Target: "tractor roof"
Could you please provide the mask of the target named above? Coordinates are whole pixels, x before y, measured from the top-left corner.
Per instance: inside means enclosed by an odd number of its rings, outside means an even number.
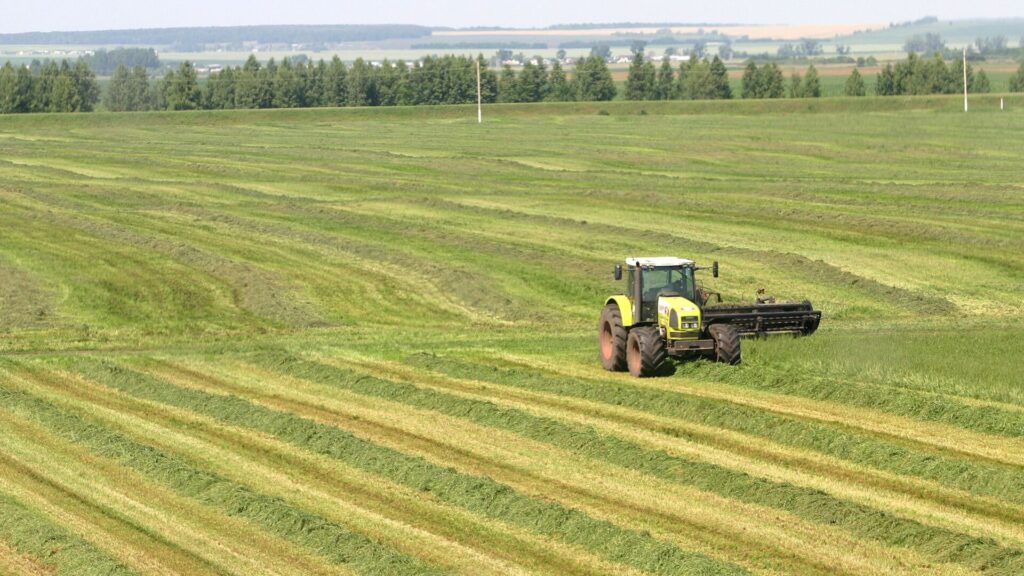
[[[628,257],[625,261],[628,266],[633,267],[638,265],[646,267],[670,267],[689,266],[694,264],[694,261],[676,257]]]

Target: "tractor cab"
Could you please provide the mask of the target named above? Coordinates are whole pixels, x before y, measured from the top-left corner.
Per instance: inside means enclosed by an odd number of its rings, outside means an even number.
[[[636,322],[656,323],[658,319],[658,305],[661,298],[681,298],[696,305],[700,300],[698,287],[695,277],[696,267],[694,261],[675,257],[659,257],[655,258],[626,258],[627,269],[626,278],[626,292],[635,302],[640,301],[639,313],[634,316]],[[622,268],[617,267],[616,278],[622,278]]]

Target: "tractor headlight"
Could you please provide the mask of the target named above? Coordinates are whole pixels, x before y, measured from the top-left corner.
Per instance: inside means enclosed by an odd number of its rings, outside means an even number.
[[[698,317],[684,317],[682,320],[681,327],[684,329],[690,329],[694,330],[699,328]]]

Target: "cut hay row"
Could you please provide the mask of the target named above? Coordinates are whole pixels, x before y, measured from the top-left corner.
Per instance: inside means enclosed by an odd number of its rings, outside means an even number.
[[[971,535],[993,537],[1009,546],[1024,547],[1024,509],[996,499],[978,497],[961,491],[948,489],[942,484],[895,475],[847,463],[818,454],[794,449],[757,437],[618,407],[502,386],[484,385],[477,381],[438,377],[399,363],[389,363],[347,356],[347,360],[335,358],[326,361],[395,382],[406,382],[457,397],[481,401],[578,424],[633,442],[645,450],[659,451],[740,471],[753,476],[821,491],[876,509],[892,511],[926,524],[939,526],[956,531],[965,529]]]
[[[487,362],[459,360],[418,354],[408,359],[411,364],[452,377],[463,378],[632,408],[639,411],[765,438],[795,448],[808,450],[884,471],[933,481],[980,496],[1002,499],[1018,504],[1024,502],[1024,478],[1015,467],[967,459],[862,434],[855,431],[784,416],[716,400],[701,398],[675,391],[660,390],[643,383],[625,381],[613,386],[603,386],[493,361]]]
[[[269,532],[318,554],[335,564],[351,566],[363,573],[414,574],[434,573],[432,569],[413,559],[347,529],[301,510],[290,507],[279,500],[256,492],[247,487],[194,468],[182,459],[176,459],[74,415],[59,410],[22,392],[0,389],[9,406],[21,410],[53,432],[84,446],[98,455],[111,458],[202,504],[216,508],[223,514],[247,520]]]
[[[142,398],[198,412],[216,418],[222,422],[265,432],[310,451],[342,460],[347,464],[432,494],[438,499],[496,520],[510,523],[601,555],[609,559],[658,574],[698,569],[716,573],[743,573],[739,566],[715,561],[653,537],[645,531],[628,529],[590,516],[579,510],[543,499],[527,496],[485,476],[464,473],[375,443],[338,428],[304,418],[286,411],[271,409],[239,398],[179,387],[134,371],[106,363],[76,359],[71,362],[75,370],[114,389]]]
[[[392,448],[417,455],[436,463],[453,463],[460,472],[489,476],[528,494],[572,504],[591,515],[640,530],[649,531],[660,538],[713,555],[726,555],[736,562],[747,564],[750,550],[761,550],[764,557],[774,557],[776,566],[792,563],[790,570],[814,571],[815,558],[804,557],[812,546],[851,573],[871,573],[886,569],[881,565],[865,564],[864,558],[881,557],[881,551],[836,532],[831,535],[837,546],[819,546],[822,528],[789,516],[784,522],[786,530],[770,528],[769,517],[779,521],[779,513],[667,484],[654,477],[579,458],[574,454],[530,441],[526,438],[377,399],[327,390],[310,393],[310,384],[269,372],[251,374],[242,379],[245,369],[228,378],[212,379],[166,369],[157,371],[170,383],[215,393],[231,393],[265,405],[349,430]],[[271,377],[282,384],[267,388],[265,382]],[[911,558],[907,562],[921,564]]]
[[[663,453],[647,451],[619,440],[594,434],[592,430],[568,428],[551,419],[532,417],[527,413],[499,408],[488,402],[472,401],[445,394],[438,394],[390,381],[378,380],[350,372],[333,370],[323,365],[293,360],[282,364],[285,371],[322,383],[372,396],[394,400],[465,418],[491,426],[508,429],[521,435],[538,439],[596,458],[613,462],[669,479],[693,482],[692,478],[701,478],[697,486],[725,496],[787,509],[825,524],[837,524],[869,537],[895,538],[889,544],[904,543],[908,533],[913,533],[921,549],[944,556],[956,539],[971,540],[956,532],[933,529],[913,523],[903,523],[876,510],[855,507],[846,502],[832,500],[812,491],[804,491],[785,485],[766,486],[758,481],[739,475],[731,475],[724,469],[669,457]],[[331,392],[323,390],[307,392],[306,402],[313,405]],[[1003,560],[1011,565],[1021,562],[1020,554],[1011,548],[1005,551]],[[977,560],[967,556],[958,559],[965,562],[988,561],[995,547],[985,552],[978,551]],[[266,381],[275,379],[273,374],[267,374],[258,386],[267,387]],[[288,390],[271,386],[282,397],[288,397]],[[993,546],[978,540],[971,547]],[[343,402],[330,411],[334,413],[342,409]],[[763,492],[775,492],[775,496],[764,496]],[[418,420],[414,415],[400,420]],[[446,424],[442,427],[449,430],[454,425]],[[525,442],[521,439],[503,442]]]
[[[149,574],[198,574],[209,573],[242,575],[261,570],[280,575],[323,574],[349,574],[345,571],[328,569],[296,548],[273,538],[260,535],[247,526],[180,497],[170,491],[139,478],[113,462],[103,462],[82,448],[68,445],[36,425],[19,418],[4,418],[4,428],[11,436],[3,441],[8,465],[12,472],[9,487],[62,521],[73,525],[83,537],[109,548],[111,553],[138,572]],[[82,512],[76,515],[68,500],[77,502]],[[63,502],[51,500],[57,494],[67,495]],[[60,458],[61,465],[53,465],[47,458]],[[292,560],[282,562],[281,554]]]
[[[829,392],[819,392],[827,401],[801,398],[794,395],[756,390],[703,379],[699,381],[668,384],[657,381],[645,382],[645,386],[658,390],[723,401],[792,417],[836,424],[852,429],[860,429],[875,436],[900,439],[932,449],[1019,467],[1024,465],[1024,414],[952,405],[937,400],[925,401],[919,394],[903,391],[901,395],[910,397],[903,406],[913,404],[926,417],[922,420],[891,414],[892,404],[878,399],[885,394],[875,394],[875,405],[885,406],[885,411],[858,406],[865,403],[852,400],[840,385],[829,385]],[[539,362],[520,355],[501,354],[500,359],[562,377],[577,378],[599,385],[617,382],[591,366],[577,369],[550,362]],[[958,426],[935,422],[927,413],[948,415],[957,418]],[[998,429],[1003,435],[999,436],[973,431],[982,427]],[[771,379],[763,378],[763,387],[771,390]]]
[[[13,574],[55,574],[63,576],[130,576],[136,574],[90,543],[71,533],[63,526],[30,509],[9,494],[4,486],[0,484],[0,566],[18,570]]]
[[[20,552],[0,541],[0,574],[15,576],[46,576],[55,574],[55,570],[47,566],[38,560]]]
[[[423,494],[322,457],[296,452],[289,444],[243,429],[227,428],[214,419],[117,393],[111,394],[110,389],[69,374],[64,376],[75,383],[74,393],[62,395],[53,378],[33,378],[26,390],[71,410],[75,410],[135,440],[153,445],[165,452],[192,460],[211,471],[288,501],[294,505],[352,527],[400,549],[442,566],[450,566],[468,574],[513,574],[525,567],[530,573],[575,574],[629,573],[626,567],[605,562],[565,546],[538,538],[510,526],[484,522],[474,516],[424,498]],[[269,463],[292,471],[285,475]]]

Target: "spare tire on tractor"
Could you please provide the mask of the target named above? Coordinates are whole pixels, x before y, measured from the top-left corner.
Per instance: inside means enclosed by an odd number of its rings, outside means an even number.
[[[739,332],[734,326],[727,324],[714,324],[708,327],[708,332],[715,343],[715,361],[733,365],[741,364],[741,352]]]
[[[608,303],[603,310],[598,325],[599,347],[603,369],[611,371],[625,371],[627,367],[626,351],[627,339],[627,331],[623,326],[621,315],[618,305],[614,303]]]
[[[636,377],[650,377],[662,373],[666,366],[668,356],[665,343],[657,326],[642,326],[631,329],[628,334],[626,355],[628,368],[631,374]]]

